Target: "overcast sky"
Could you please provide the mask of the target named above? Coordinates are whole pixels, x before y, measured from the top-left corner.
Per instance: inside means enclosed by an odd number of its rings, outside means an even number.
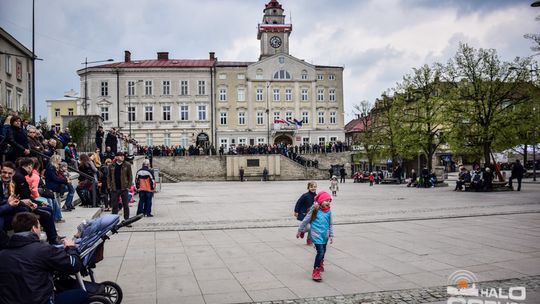
[[[445,62],[455,54],[459,42],[465,42],[477,48],[495,48],[503,60],[531,56],[531,42],[523,38],[524,33],[539,33],[540,23],[533,19],[540,14],[540,8],[531,8],[531,0],[281,0],[288,22],[292,20],[293,30],[290,40],[290,54],[314,64],[344,66],[345,112],[347,121],[353,117],[352,106],[363,100],[373,101],[384,91],[392,87],[415,67],[436,62]],[[264,5],[268,0],[36,0],[36,55],[44,60],[36,62],[36,97],[39,116],[46,116],[45,100],[62,97],[64,92],[70,89],[81,90],[76,71],[87,56],[89,61],[112,58],[116,61],[123,61],[123,50],[130,50],[134,59],[154,59],[157,51],[168,51],[172,59],[206,59],[209,51],[215,51],[219,60],[257,61],[259,53],[259,43],[256,37],[258,24],[262,19]],[[31,50],[31,0],[0,0],[0,25]]]

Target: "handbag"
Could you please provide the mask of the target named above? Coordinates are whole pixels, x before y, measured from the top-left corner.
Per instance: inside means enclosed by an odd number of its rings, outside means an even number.
[[[55,197],[54,192],[49,189],[43,188],[38,188],[38,192],[41,197],[44,197],[50,199],[55,199]]]

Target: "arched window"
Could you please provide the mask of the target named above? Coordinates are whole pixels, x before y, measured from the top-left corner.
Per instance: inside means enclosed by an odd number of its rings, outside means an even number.
[[[280,70],[275,73],[273,78],[278,80],[287,79],[287,80],[291,79],[290,73],[288,71],[282,70]]]

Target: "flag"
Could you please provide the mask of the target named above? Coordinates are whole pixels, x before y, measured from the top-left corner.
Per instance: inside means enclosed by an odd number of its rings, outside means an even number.
[[[294,119],[294,123],[298,126],[301,127],[303,123],[303,122],[301,119],[300,121],[296,119]]]
[[[276,119],[275,118],[274,123],[283,123],[287,124],[288,123],[284,120],[280,119]]]

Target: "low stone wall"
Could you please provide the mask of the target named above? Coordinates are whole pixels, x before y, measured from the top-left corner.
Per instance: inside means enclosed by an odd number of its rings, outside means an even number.
[[[187,157],[153,157],[153,166],[181,181],[187,180],[191,181],[195,180],[216,181],[222,181],[226,179],[226,158],[217,156],[191,156]]]

